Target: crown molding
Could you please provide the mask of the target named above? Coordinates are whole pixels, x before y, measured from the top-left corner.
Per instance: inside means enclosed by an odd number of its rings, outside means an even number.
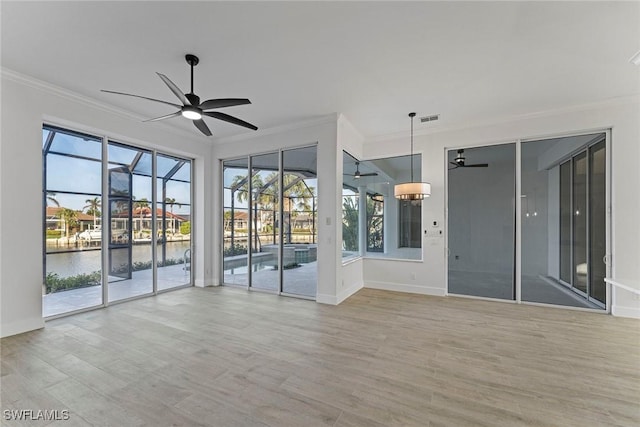
[[[214,144],[225,144],[233,142],[237,142],[250,140],[270,135],[308,128],[333,123],[337,123],[338,119],[338,113],[334,113],[316,118],[283,125],[276,126],[259,130],[255,132],[235,135],[226,137],[222,137],[214,140]]]
[[[640,103],[640,94],[617,97],[589,103],[578,104],[566,107],[521,114],[503,116],[490,120],[479,120],[468,122],[463,125],[439,126],[435,124],[430,128],[414,130],[414,136],[432,135],[447,132],[451,132],[507,124],[520,121],[554,116],[592,110],[605,107],[616,107]],[[409,134],[403,131],[365,138],[364,143],[368,144],[404,138]]]
[[[36,89],[51,93],[58,96],[96,108],[100,109],[107,112],[129,118],[139,120],[144,120],[144,117],[127,110],[116,107],[96,100],[92,98],[39,79],[2,67],[0,70],[0,75],[8,80]]]
[[[125,109],[119,108],[107,103],[102,102],[90,97],[53,84],[3,67],[0,67],[0,76],[4,79],[45,92],[112,114],[128,119],[142,122],[146,117]],[[174,133],[192,139],[194,135],[179,127],[166,122],[157,124],[170,130]],[[207,141],[212,142],[208,138]]]

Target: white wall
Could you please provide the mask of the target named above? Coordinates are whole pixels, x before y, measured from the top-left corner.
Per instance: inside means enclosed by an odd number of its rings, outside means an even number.
[[[2,120],[0,151],[0,193],[2,201],[0,216],[0,248],[2,255],[0,259],[0,336],[6,336],[43,327],[42,310],[42,280],[43,274],[42,253],[42,126],[44,122],[101,135],[105,135],[143,147],[160,149],[166,152],[194,158],[195,192],[193,219],[194,237],[194,271],[196,284],[203,285],[211,281],[204,268],[211,256],[211,240],[203,237],[210,235],[211,226],[208,187],[203,184],[211,180],[208,166],[211,162],[211,143],[203,138],[180,131],[161,123],[142,123],[136,118],[36,80],[30,79],[7,70],[2,70],[1,86]]]
[[[415,151],[422,153],[422,179],[432,184],[432,196],[423,203],[423,224],[429,224],[434,220],[443,221],[445,214],[444,178],[446,173],[445,152],[446,147],[466,147],[486,145],[523,139],[532,139],[606,129],[612,129],[612,257],[612,276],[619,282],[640,290],[640,222],[636,213],[640,211],[640,170],[637,166],[640,162],[640,98],[634,97],[599,104],[528,116],[505,121],[496,120],[493,124],[456,130],[447,130],[414,136]],[[364,286],[432,294],[442,294],[446,292],[445,279],[446,265],[446,240],[427,236],[423,242],[423,261],[416,263],[387,260],[364,259]],[[408,135],[366,142],[364,149],[364,158],[378,158],[408,154]],[[619,291],[613,304],[615,310],[629,316],[640,317],[640,302],[628,292]]]

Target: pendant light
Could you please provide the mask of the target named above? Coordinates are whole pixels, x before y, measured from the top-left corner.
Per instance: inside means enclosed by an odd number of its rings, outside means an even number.
[[[425,197],[429,197],[431,193],[431,187],[430,183],[422,182],[414,182],[413,169],[413,120],[417,113],[413,112],[408,115],[411,119],[411,154],[410,158],[411,166],[411,181],[406,183],[396,184],[394,187],[394,192],[395,198],[402,200],[423,200]]]

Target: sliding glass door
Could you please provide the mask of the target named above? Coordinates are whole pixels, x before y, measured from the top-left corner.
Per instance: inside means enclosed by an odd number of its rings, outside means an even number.
[[[283,264],[282,293],[315,298],[317,285],[317,252],[316,229],[317,220],[316,211],[317,196],[316,146],[282,151],[283,174],[282,209],[283,238],[282,253]]]
[[[448,231],[449,245],[448,268],[448,288],[450,293],[483,297],[513,300],[515,296],[514,271],[515,264],[515,143],[458,150],[448,150]]]
[[[190,262],[191,242],[190,210],[191,202],[191,160],[168,155],[99,137],[46,125],[43,129],[43,202],[44,216],[43,223],[44,239],[43,317],[49,317],[162,291],[171,288],[191,284]],[[154,196],[154,176],[157,176],[157,192]]]
[[[316,147],[312,146],[256,155],[240,159],[223,161],[223,194],[224,200],[223,223],[224,243],[223,260],[223,283],[229,285],[240,285],[252,289],[303,297],[316,298],[317,230],[317,170]]]
[[[584,135],[587,144],[560,164],[560,229],[560,282],[582,297],[583,304],[590,307],[594,306],[602,308],[606,307],[606,286],[604,280],[607,274],[606,253],[607,246],[606,219],[606,175],[607,171],[606,134]]]
[[[448,289],[450,293],[585,308],[600,309],[606,307],[606,288],[604,280],[607,273],[606,255],[607,251],[607,174],[606,133],[600,133],[520,142],[513,144],[448,151],[448,230],[449,246]],[[517,177],[515,166],[517,145],[519,149],[520,170]],[[516,185],[519,185],[519,210],[514,198]],[[519,216],[517,229],[515,219],[516,212]],[[513,274],[517,267],[519,275]],[[516,248],[520,249],[517,259]]]
[[[607,251],[606,216],[606,176],[607,166],[606,143],[604,139],[590,147],[588,152],[589,160],[588,166],[589,174],[588,198],[589,202],[588,220],[588,263],[589,267],[588,290],[589,297],[594,300],[606,305],[606,285],[604,280],[607,275],[606,255]]]
[[[250,229],[249,239],[252,248],[251,259],[251,270],[249,286],[255,288],[279,292],[280,286],[280,269],[282,264],[280,260],[280,223],[279,218],[280,208],[279,181],[280,177],[279,166],[279,153],[271,153],[251,157],[250,161],[251,167],[252,184],[251,188]]]

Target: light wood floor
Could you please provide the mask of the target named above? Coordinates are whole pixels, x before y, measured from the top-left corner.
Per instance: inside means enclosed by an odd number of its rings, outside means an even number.
[[[71,419],[59,425],[158,426],[176,425],[305,427],[312,426],[555,426],[640,425],[640,321],[583,312],[454,298],[429,297],[364,289],[338,307],[228,288],[190,288],[49,322],[45,329],[1,340],[2,409],[69,409]]]

